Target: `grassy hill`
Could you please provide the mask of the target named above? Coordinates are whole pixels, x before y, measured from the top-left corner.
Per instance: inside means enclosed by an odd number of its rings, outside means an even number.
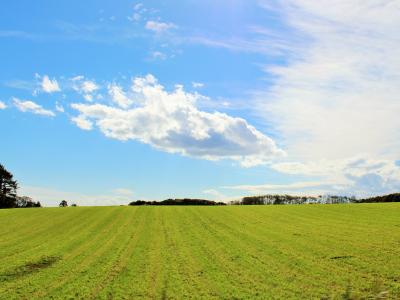
[[[0,299],[94,299],[129,299],[142,298],[165,299],[201,298],[248,299],[262,298],[291,299],[363,299],[370,297],[400,298],[400,203],[384,204],[273,206],[179,207],[96,207],[43,208],[0,210]]]

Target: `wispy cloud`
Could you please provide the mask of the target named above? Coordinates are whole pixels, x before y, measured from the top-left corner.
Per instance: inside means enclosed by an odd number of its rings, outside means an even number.
[[[315,178],[320,178],[321,182],[325,182],[324,186],[329,191],[328,189],[339,191],[346,194],[352,193],[358,195],[367,196],[376,194],[396,192],[400,189],[400,167],[395,161],[388,159],[379,159],[361,155],[348,159],[332,159],[318,160],[310,162],[286,162],[273,164],[271,167],[276,170],[287,174],[311,176]]]
[[[4,102],[0,101],[0,110],[6,109],[7,107],[7,106]]]
[[[223,189],[241,191],[245,195],[252,195],[275,194],[305,195],[313,196],[326,194],[328,192],[335,192],[338,186],[334,183],[325,182],[317,181],[306,181],[302,182],[298,182],[287,184],[272,184],[250,185],[246,185],[228,186],[220,187]]]
[[[29,91],[34,91],[37,87],[37,83],[34,81],[33,80],[31,81],[15,79],[13,80],[9,80],[2,82],[4,86],[15,89],[17,89]]]
[[[176,25],[172,23],[168,23],[156,21],[147,21],[145,27],[147,29],[151,31],[155,32],[159,34],[167,31],[171,29],[177,28],[177,26]]]
[[[285,66],[266,66],[264,70],[278,79],[269,91],[257,95],[260,109],[266,117],[280,132],[291,154],[302,159],[328,159],[347,158],[366,152],[374,156],[384,155],[394,159],[400,147],[400,119],[396,117],[400,111],[400,77],[398,71],[400,67],[399,51],[400,41],[397,37],[397,32],[400,22],[393,11],[398,11],[398,6],[395,2],[377,1],[373,5],[368,2],[339,1],[326,10],[327,1],[312,2],[298,0],[282,5],[282,13],[292,27],[308,38],[306,42],[291,50],[296,53],[296,57]]]
[[[22,112],[29,112],[31,113],[49,117],[53,117],[56,115],[53,111],[45,109],[43,107],[36,103],[28,100],[21,100],[17,98],[13,97],[13,102],[15,107]]]
[[[0,38],[19,38],[33,40],[40,40],[44,38],[42,37],[44,36],[33,33],[17,30],[0,30]]]
[[[120,188],[101,194],[88,194],[66,191],[56,189],[47,187],[37,186],[31,186],[22,184],[20,190],[20,195],[28,195],[36,201],[40,201],[45,206],[58,206],[62,200],[66,200],[69,205],[75,203],[81,206],[91,206],[122,205],[127,205],[132,199],[134,195],[133,191],[125,188]]]
[[[61,113],[65,112],[65,109],[64,108],[60,103],[56,102],[56,111],[61,112]]]
[[[193,89],[194,88],[200,88],[204,87],[204,83],[198,82],[192,82]]]
[[[287,152],[290,162],[274,165],[273,168],[284,173],[319,177],[326,190],[352,190],[360,194],[393,191],[400,187],[400,174],[395,164],[400,146],[400,120],[397,116],[400,112],[400,78],[398,70],[400,69],[400,41],[397,36],[397,29],[400,25],[398,14],[400,7],[397,2],[380,0],[369,2],[340,1],[333,4],[328,1],[318,1],[292,0],[278,3],[272,7],[290,27],[289,34],[284,36],[285,40],[278,43],[279,47],[283,44],[287,60],[286,64],[277,66],[266,65],[264,70],[275,79],[274,84],[265,90],[254,93],[256,111],[269,127],[275,128]],[[350,163],[356,157],[363,157],[364,163],[380,162],[384,164],[383,169],[365,169],[356,175]],[[267,1],[260,1],[267,9],[271,8]],[[258,32],[263,33],[263,28],[257,28]],[[271,38],[270,43],[274,43],[277,39]],[[303,37],[303,42],[299,41],[298,37]]]
[[[164,53],[160,51],[154,51],[150,53],[151,59],[156,60],[165,60],[167,59],[167,55]]]

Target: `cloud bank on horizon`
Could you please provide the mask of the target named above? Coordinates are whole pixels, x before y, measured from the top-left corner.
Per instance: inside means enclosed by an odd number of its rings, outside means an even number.
[[[207,85],[192,78],[188,79],[193,86],[185,87],[177,83],[170,89],[160,83],[168,80],[150,75],[134,75],[129,82],[82,76],[65,76],[36,75],[29,99],[22,100],[15,96],[10,101],[0,100],[0,111],[6,111],[14,107],[21,112],[54,118],[62,114],[67,115],[71,123],[85,131],[97,130],[107,137],[115,140],[137,142],[149,145],[159,151],[212,161],[228,160],[246,168],[261,166],[268,172],[272,171],[296,177],[297,181],[288,183],[240,184],[209,187],[205,193],[220,198],[228,191],[257,194],[265,193],[320,194],[329,193],[365,196],[400,191],[400,167],[399,163],[400,137],[400,40],[398,36],[400,3],[395,1],[374,0],[364,1],[325,1],[290,0],[286,1],[259,1],[258,5],[279,19],[278,27],[249,24],[250,35],[224,36],[211,38],[191,32],[177,22],[168,22],[152,16],[142,3],[136,3],[127,21],[141,25],[143,32],[160,45],[160,50],[149,49],[155,56],[167,60],[180,51],[170,50],[188,42],[192,46],[215,48],[237,53],[255,52],[269,62],[258,64],[263,76],[269,79],[264,87],[257,86],[249,90],[247,98],[240,101],[241,110],[228,110],[216,99],[198,91]],[[55,95],[53,103],[42,103],[39,98],[44,94]]]

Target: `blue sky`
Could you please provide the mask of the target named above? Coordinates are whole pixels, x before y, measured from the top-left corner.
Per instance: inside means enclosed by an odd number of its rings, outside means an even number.
[[[275,193],[306,194],[345,194],[362,196],[396,191],[400,188],[399,151],[400,142],[399,99],[399,42],[397,36],[399,5],[388,1],[343,1],[314,3],[306,0],[272,1],[117,1],[5,1],[0,12],[0,86],[0,125],[4,130],[0,152],[1,162],[14,173],[20,184],[21,192],[48,205],[56,205],[62,198],[83,205],[104,205],[125,203],[131,199],[164,199],[170,197],[196,197],[227,200],[250,194]]]

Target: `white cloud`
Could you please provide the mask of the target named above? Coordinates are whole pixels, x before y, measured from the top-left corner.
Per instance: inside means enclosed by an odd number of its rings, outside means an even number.
[[[219,191],[215,189],[207,189],[202,191],[203,194],[211,196],[211,198],[216,200],[218,201],[222,201],[227,198],[228,198],[227,196],[223,194]]]
[[[126,189],[118,189],[102,194],[97,195],[93,194],[83,194],[74,192],[64,191],[46,187],[34,186],[27,186],[22,183],[19,193],[21,195],[27,195],[33,198],[34,201],[40,201],[43,206],[58,206],[62,200],[66,200],[69,205],[75,203],[81,206],[95,206],[118,205],[126,205],[133,200],[134,193]]]
[[[129,20],[133,22],[137,22],[140,21],[141,17],[141,14],[139,13],[133,13],[132,16],[128,17],[128,21]]]
[[[159,34],[161,33],[177,27],[175,24],[171,23],[167,23],[155,21],[147,21],[146,25],[145,26],[146,29],[153,31]]]
[[[80,75],[74,77],[73,78],[72,76],[71,81],[79,81],[84,79],[84,76]]]
[[[0,110],[6,109],[7,107],[7,106],[4,102],[0,101]]]
[[[61,113],[65,111],[63,106],[57,102],[56,103],[56,111],[61,112]]]
[[[71,121],[76,124],[76,126],[84,130],[92,130],[93,126],[93,123],[90,121],[84,116],[80,115],[81,116],[73,117],[72,116]]]
[[[287,184],[272,184],[252,185],[248,185],[226,186],[221,188],[232,190],[237,190],[241,191],[246,195],[280,194],[299,195],[299,196],[304,195],[314,196],[319,195],[323,195],[328,192],[334,192],[334,184],[332,183],[317,181],[307,181],[303,182],[298,182]]]
[[[44,75],[41,82],[41,87],[44,92],[49,93],[57,92],[61,91],[61,90],[58,83],[56,79],[51,80],[47,75]]]
[[[151,53],[151,58],[155,60],[157,59],[162,60],[163,60],[167,59],[167,55],[166,54],[159,51],[154,51],[152,52]]]
[[[127,108],[132,104],[132,100],[129,99],[124,92],[122,88],[118,85],[114,83],[108,86],[108,92],[112,99],[119,107],[123,108]]]
[[[234,186],[225,186],[226,189],[239,190],[252,194],[270,194],[279,193],[301,195],[313,195],[336,194],[363,197],[398,192],[400,188],[400,166],[390,160],[378,160],[360,156],[351,159],[341,160],[325,160],[306,162],[308,163],[294,162],[276,163],[271,165],[271,168],[282,173],[293,175],[299,175],[314,178],[312,181],[302,181],[285,184],[240,185]]]
[[[84,94],[83,97],[86,101],[91,102],[93,101],[93,95],[89,94]]]
[[[267,126],[274,129],[292,162],[282,162],[270,166],[279,172],[312,178],[309,182],[301,182],[290,185],[256,185],[254,189],[276,190],[293,189],[298,185],[298,190],[306,191],[353,193],[363,195],[391,192],[400,190],[400,177],[399,168],[395,161],[399,159],[400,139],[400,77],[400,42],[398,35],[400,20],[397,15],[400,7],[397,1],[336,1],[334,6],[330,1],[289,0],[276,2],[272,7],[269,1],[260,1],[267,9],[271,9],[280,14],[288,26],[283,29],[285,34],[262,28],[254,28],[256,39],[212,46],[244,51],[255,51],[265,54],[283,54],[287,59],[286,63],[278,66],[265,65],[265,69],[276,81],[265,91],[254,92],[256,113],[264,119]]]
[[[143,3],[138,3],[134,5],[134,10],[137,11],[141,10],[143,7]]]
[[[82,94],[85,100],[90,102],[93,101],[93,93],[94,93],[101,88],[100,87],[95,81],[91,80],[85,80],[84,76],[77,76],[70,79],[73,83],[73,84],[72,88],[79,93]]]
[[[194,88],[200,88],[204,87],[204,84],[199,82],[192,82],[193,89]]]
[[[94,81],[86,80],[87,81],[83,81],[81,86],[81,90],[85,93],[89,94],[94,92],[95,91],[99,89],[99,87]]]
[[[133,197],[134,193],[132,190],[125,188],[118,188],[113,190],[113,193],[117,195],[129,197]]]
[[[196,101],[204,97],[198,94],[186,93],[180,85],[172,92],[167,92],[151,74],[144,77],[135,78],[131,89],[134,94],[131,100],[135,104],[134,108],[126,109],[100,104],[91,104],[75,103],[71,106],[81,114],[78,118],[93,121],[102,132],[108,137],[120,140],[135,140],[151,145],[160,150],[200,158],[213,160],[224,159],[230,159],[238,161],[244,166],[251,166],[265,163],[284,154],[276,145],[274,141],[247,123],[244,119],[230,116],[224,113],[216,112],[211,113],[199,110],[196,106]]]
[[[41,106],[33,102],[28,100],[24,101],[14,97],[13,102],[16,108],[21,111],[24,112],[32,112],[30,113],[46,116],[52,117],[56,114],[52,111],[45,109]]]
[[[366,196],[378,194],[397,192],[400,188],[400,167],[394,160],[380,159],[373,159],[366,156],[360,156],[349,159],[339,160],[323,160],[304,163],[296,162],[275,163],[271,167],[276,170],[283,173],[295,175],[305,175],[320,178],[325,187],[329,193],[329,189],[339,191],[343,193],[353,193],[357,195]]]
[[[137,22],[141,20],[142,18],[142,14],[144,14],[147,10],[142,3],[138,3],[133,6],[134,11],[132,15],[128,17],[128,21],[129,20],[133,22]]]
[[[282,3],[281,13],[298,36],[303,36],[303,41],[288,49],[291,55],[287,65],[271,67],[266,67],[266,71],[273,74],[277,79],[272,88],[266,93],[258,94],[259,105],[257,108],[277,130],[284,139],[289,154],[301,160],[322,159],[346,159],[367,151],[370,156],[397,159],[400,146],[400,77],[400,42],[398,35],[400,20],[397,15],[399,8],[398,2],[378,0],[370,1],[337,1],[334,6],[330,1],[316,1],[293,0]]]

